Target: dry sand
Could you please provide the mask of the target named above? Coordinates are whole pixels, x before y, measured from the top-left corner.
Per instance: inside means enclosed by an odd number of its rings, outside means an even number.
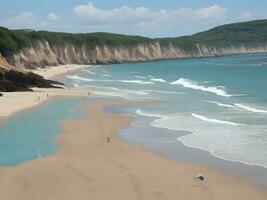
[[[253,185],[241,179],[226,175],[206,167],[181,164],[167,159],[147,150],[142,145],[130,144],[116,136],[118,129],[130,123],[131,119],[117,114],[106,113],[101,110],[103,106],[121,102],[99,101],[84,106],[85,111],[88,111],[88,115],[78,119],[69,120],[63,123],[64,130],[58,139],[62,144],[62,148],[54,155],[25,163],[17,166],[7,168],[0,171],[0,189],[1,187],[0,199],[11,200],[92,200],[155,200],[159,199],[166,200],[175,200],[179,199],[186,200],[267,200],[267,193],[257,188]],[[207,179],[204,182],[193,179],[199,174],[204,174]]]
[[[86,91],[70,89],[34,89],[37,91],[31,92],[20,92],[4,93],[2,92],[3,96],[1,97],[0,98],[0,118],[5,118],[15,113],[28,108],[39,105],[47,100],[56,96],[88,96],[88,92]]]
[[[48,66],[44,68],[40,68],[33,70],[27,70],[40,75],[47,79],[50,79],[60,75],[68,73],[72,73],[80,70],[86,68],[90,67],[90,65],[81,65],[70,64],[66,65],[50,66]]]

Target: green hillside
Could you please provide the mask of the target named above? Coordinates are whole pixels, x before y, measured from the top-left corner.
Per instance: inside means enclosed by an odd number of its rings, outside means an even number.
[[[136,45],[139,43],[146,43],[153,42],[153,40],[149,38],[138,36],[129,36],[120,34],[104,33],[98,32],[100,33],[90,33],[78,34],[64,33],[43,31],[23,30],[9,30],[3,27],[0,27],[0,53],[4,56],[8,56],[19,51],[21,48],[26,47],[31,45],[37,41],[48,41],[51,46],[64,44],[65,43],[69,43],[77,45],[85,44],[88,48],[93,48],[97,45],[102,46],[102,45],[117,46],[127,46]]]
[[[115,46],[129,46],[141,43],[150,43],[158,40],[162,46],[166,46],[170,44],[191,51],[196,50],[196,44],[204,44],[213,47],[219,47],[246,45],[251,46],[267,44],[267,20],[257,20],[248,22],[230,24],[221,26],[190,36],[167,38],[160,38],[154,39],[138,36],[129,36],[120,34],[102,33],[86,33],[82,34],[60,33],[44,31],[22,30],[9,30],[3,27],[0,27],[0,52],[3,56],[7,57],[17,52],[24,47],[30,46],[35,42],[44,40],[48,41],[51,46],[58,45],[66,43],[70,43],[78,45],[87,45],[88,48],[93,48],[97,45],[100,46],[104,45]]]
[[[227,25],[220,26],[212,29],[211,30],[199,33],[196,34],[191,37],[195,40],[204,42],[209,44],[210,45],[219,46],[238,45],[242,44],[249,45],[256,45],[267,44],[267,20],[258,20],[254,21],[240,23],[236,23]]]
[[[220,47],[233,46],[246,45],[251,46],[267,44],[267,20],[257,20],[255,21],[236,23],[219,26],[215,28],[189,36],[182,37],[166,38],[158,39],[162,45],[167,45],[171,43],[175,46],[193,50],[196,46],[195,45],[196,43],[214,47]]]

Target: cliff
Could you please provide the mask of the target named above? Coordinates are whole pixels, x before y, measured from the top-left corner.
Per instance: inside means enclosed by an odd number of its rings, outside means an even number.
[[[47,80],[40,76],[36,74],[12,69],[8,69],[0,67],[0,91],[3,92],[27,91],[32,91],[31,87],[48,88],[62,88],[63,84],[59,82],[50,80]],[[1,92],[0,96],[2,96]]]
[[[144,37],[105,33],[72,34],[68,33],[58,33],[42,31],[17,30],[13,31],[3,28],[0,29],[0,56],[0,60],[7,65],[12,65],[21,68],[30,68],[43,67],[48,65],[69,64],[86,64],[113,63],[156,60],[195,57],[217,56],[233,54],[254,53],[258,53],[267,52],[267,20],[258,20],[256,21],[220,26],[210,30],[190,36],[170,38],[159,38],[153,39]]]
[[[38,42],[31,47],[22,49],[19,53],[13,55],[9,60],[11,64],[20,67],[30,68],[43,67],[48,65],[69,64],[67,63],[80,64],[88,64],[111,63],[158,60],[163,59],[174,59],[179,58],[198,57],[217,56],[233,54],[256,53],[267,52],[267,45],[256,46],[254,47],[242,45],[243,46],[215,47],[211,47],[201,44],[196,44],[196,50],[187,50],[173,46],[170,42],[169,46],[162,47],[158,41],[150,44],[140,44],[129,47],[120,46],[122,47],[111,47],[107,45],[101,46],[97,46],[93,49],[90,49],[85,46],[76,46],[72,44],[66,44],[58,46],[50,46],[48,42],[44,41],[45,42]]]

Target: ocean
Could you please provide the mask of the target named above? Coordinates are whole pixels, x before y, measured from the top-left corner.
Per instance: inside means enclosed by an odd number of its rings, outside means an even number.
[[[62,132],[61,123],[65,120],[75,118],[81,116],[83,113],[79,106],[85,101],[84,98],[77,97],[75,98],[54,98],[38,106],[20,112],[2,121],[0,125],[0,166],[3,167],[19,164],[27,161],[36,159],[50,155],[56,152],[60,146],[57,141],[58,137],[58,134]]]
[[[130,125],[119,131],[120,136],[130,142],[143,144],[148,148],[169,158],[182,162],[211,166],[235,174],[250,178],[267,187],[267,92],[267,54],[254,54],[252,55],[240,55],[210,58],[201,58],[118,64],[102,65],[93,66],[65,76],[61,80],[71,87],[81,88],[92,92],[94,97],[107,98],[120,98],[132,100],[154,100],[150,103],[141,103],[124,106],[115,106],[104,108],[108,111],[132,116],[134,120]],[[81,116],[83,112],[79,109],[81,103],[88,102],[87,98],[78,97],[74,98],[55,98],[36,107],[22,111],[0,122],[0,167],[13,165],[54,154],[61,145],[57,142],[58,134],[62,131],[61,124],[64,120]]]
[[[174,146],[182,145],[210,153],[214,157],[229,161],[233,161],[267,168],[267,54],[251,54],[209,58],[200,58],[133,63],[116,64],[95,66],[65,77],[65,80],[70,86],[85,89],[99,96],[107,98],[124,98],[132,100],[140,100],[145,99],[158,100],[154,103],[137,105],[117,108],[122,112],[134,117],[143,123],[132,123],[132,128],[138,124],[138,131],[129,135],[129,130],[121,132],[122,137],[134,142],[143,143],[136,139],[146,130],[153,130],[145,140],[153,147],[153,134],[164,133],[157,140]],[[168,152],[168,145],[158,151]],[[180,152],[171,152],[176,155]]]

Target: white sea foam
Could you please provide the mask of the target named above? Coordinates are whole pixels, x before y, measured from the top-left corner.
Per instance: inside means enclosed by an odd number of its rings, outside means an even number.
[[[138,75],[134,76],[134,77],[142,79],[146,79],[147,78],[143,76],[139,76]]]
[[[213,123],[224,124],[228,125],[239,126],[240,124],[233,122],[220,120],[216,119],[208,118],[204,116],[196,114],[193,113],[192,116],[201,120]]]
[[[149,80],[156,82],[166,83],[166,80],[159,78],[150,77],[152,78]]]
[[[258,66],[267,65],[267,62],[262,62],[264,63],[257,63],[256,65]]]
[[[181,85],[186,88],[190,88],[195,90],[199,90],[216,94],[220,96],[228,97],[233,96],[228,94],[224,91],[224,90],[219,87],[213,86],[206,86],[200,85],[196,82],[188,79],[183,78],[179,78],[178,80],[172,82],[171,84],[176,85]]]
[[[92,75],[96,75],[96,73],[89,70],[82,70],[86,72],[87,72],[87,73]]]
[[[83,81],[90,82],[95,80],[93,80],[88,78],[84,78],[77,75],[67,75],[66,77],[70,79]]]
[[[184,139],[188,136],[185,136],[177,138],[177,142],[178,141],[182,142],[185,146],[187,146],[191,148],[198,149],[203,151],[210,152],[211,155],[217,158],[228,161],[236,162],[251,166],[261,166],[259,167],[267,168],[267,163],[265,164],[261,164],[265,162],[266,161],[259,161],[251,160],[247,161],[249,160],[245,159],[250,157],[248,155],[244,156],[242,155],[238,158],[232,158],[235,156],[231,155],[220,155],[224,153],[220,153],[215,150],[210,149],[203,147],[199,145],[193,145],[189,143],[184,141]],[[256,156],[251,156],[251,158],[254,157]],[[247,152],[246,152],[247,154],[249,153]],[[238,153],[240,153],[239,151]],[[255,155],[254,153],[253,155]]]
[[[187,94],[183,92],[166,91],[158,90],[144,90],[142,91],[154,93],[170,94],[177,94],[181,95],[182,94]]]
[[[130,95],[121,92],[117,92],[105,91],[98,90],[93,93],[100,96],[115,97],[119,97],[127,99],[131,99],[132,98],[128,96]]]
[[[168,116],[167,115],[163,115],[154,113],[148,113],[143,111],[139,109],[138,108],[135,112],[135,114],[142,116],[148,117],[159,118],[168,118]]]
[[[104,74],[99,74],[101,76],[106,77],[110,77],[111,75],[106,72],[103,71],[106,71],[104,70],[101,71],[104,72]],[[93,72],[89,70],[82,70],[84,71],[91,75],[97,75],[97,73]]]
[[[92,88],[97,89],[94,91],[94,95],[95,94],[102,96],[117,97],[121,97],[127,99],[136,99],[140,98],[144,99],[148,93],[145,92],[140,90],[130,90],[113,87],[100,86],[94,85],[90,85],[91,90]]]
[[[133,90],[129,90],[113,87],[100,87],[98,88],[106,89],[110,89],[111,90],[124,92],[130,94],[145,95],[149,94],[143,91]]]
[[[111,73],[105,70],[102,70],[102,72],[106,74],[110,74]]]
[[[204,102],[215,104],[222,107],[226,107],[231,108],[236,107],[234,106],[229,104],[225,104],[213,101],[206,101]]]
[[[166,118],[162,118],[156,119],[150,124],[155,127],[168,129],[173,130],[180,130],[187,131],[188,133],[176,139],[185,145],[190,147],[199,149],[210,152],[214,156],[218,157],[222,159],[240,162],[247,164],[253,165],[257,165],[265,167],[267,166],[267,163],[262,156],[266,151],[265,143],[260,137],[256,137],[250,138],[251,135],[255,136],[263,134],[267,131],[265,126],[261,127],[255,126],[252,127],[244,125],[240,126],[234,125],[230,125],[223,123],[206,123],[206,120],[199,121],[198,118],[191,117],[186,114],[171,114]],[[251,146],[257,147],[257,154],[255,154],[255,151],[251,151]]]
[[[251,112],[260,113],[266,113],[267,115],[267,110],[263,110],[255,108],[240,104],[236,103],[234,105],[238,107],[246,110]]]
[[[139,84],[146,85],[153,84],[155,83],[150,81],[134,80],[101,80],[85,78],[77,75],[67,75],[66,77],[70,79],[82,81],[89,82],[94,82],[92,81],[101,82],[117,82],[130,83]]]
[[[154,82],[149,81],[135,80],[119,80],[119,82],[130,83],[142,84],[143,85],[150,84],[154,84]]]
[[[111,75],[107,74],[101,74],[101,76],[108,77],[112,76]]]
[[[136,75],[134,77],[141,79],[145,79],[148,78],[151,80],[149,81],[156,82],[166,83],[166,80],[159,78],[154,78],[154,77],[150,75],[148,77]]]
[[[255,108],[241,104],[237,103],[233,104],[235,105],[225,104],[213,101],[205,101],[208,103],[212,103],[222,107],[235,108],[240,108],[250,112],[260,113],[264,113],[267,114],[267,110],[264,110]]]

